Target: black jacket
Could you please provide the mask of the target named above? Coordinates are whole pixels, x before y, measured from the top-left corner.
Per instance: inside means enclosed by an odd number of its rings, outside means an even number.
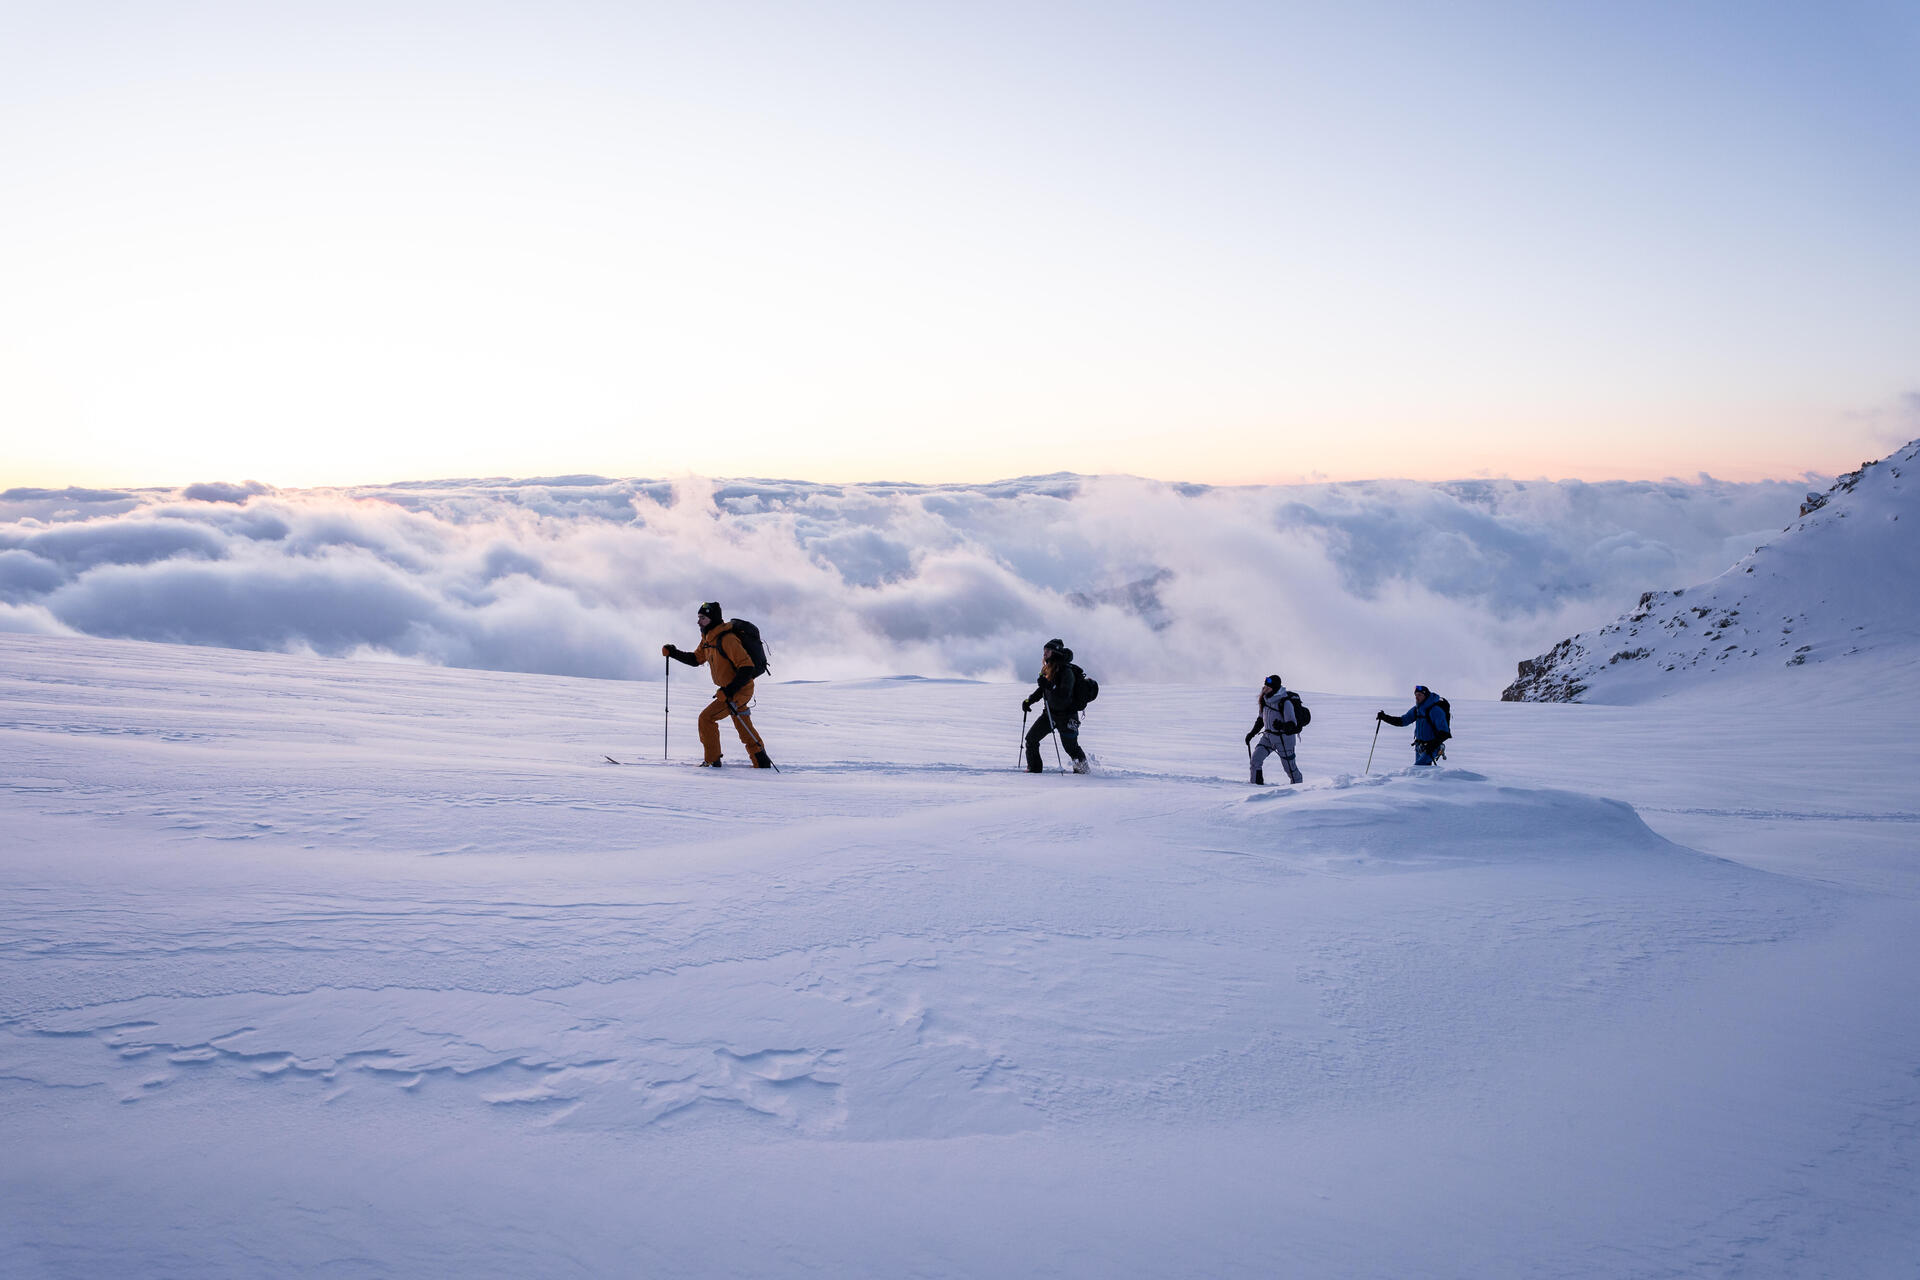
[[[1070,651],[1063,651],[1056,678],[1049,678],[1043,671],[1036,681],[1036,690],[1022,703],[1029,708],[1036,701],[1044,701],[1052,718],[1059,723],[1071,723],[1075,715],[1074,706],[1078,680],[1076,668],[1072,664]]]

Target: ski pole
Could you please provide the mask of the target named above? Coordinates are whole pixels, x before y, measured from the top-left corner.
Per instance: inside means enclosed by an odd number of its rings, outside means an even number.
[[[753,726],[749,715],[737,707],[729,698],[727,704],[737,726],[743,727],[746,733],[751,735],[753,746],[749,749],[758,754],[765,754],[764,740]],[[777,773],[782,771],[769,758],[768,763]]]
[[[1029,714],[1031,709],[1023,704],[1023,712],[1022,725],[1020,733],[1020,740],[1017,750],[1017,765],[1024,765],[1025,751],[1025,744]]]
[[[726,704],[737,725],[745,730],[744,736],[750,735],[752,740],[750,750],[757,751],[764,750],[764,742],[752,726],[749,718],[731,699],[727,699]]]
[[[1060,742],[1060,736],[1057,723],[1053,718],[1050,704],[1047,709],[1048,717],[1049,731],[1054,740],[1053,744],[1055,748],[1057,765],[1063,773],[1065,769],[1061,753]]]
[[[1380,728],[1381,721],[1376,720],[1376,729],[1373,741],[1373,745],[1370,749],[1365,772],[1370,774],[1371,759],[1374,752],[1374,747],[1377,747],[1377,740]]]
[[[670,710],[671,657],[663,657],[664,674],[663,697],[663,762],[668,759],[668,744],[669,740],[668,729]]]

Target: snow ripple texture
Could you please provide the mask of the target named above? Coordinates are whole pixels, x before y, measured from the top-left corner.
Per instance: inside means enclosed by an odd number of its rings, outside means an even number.
[[[87,640],[0,636],[0,800],[7,814],[0,901],[0,1270],[9,1275],[496,1274],[1168,1275],[1899,1274],[1911,1261],[1920,1083],[1911,822],[1920,809],[1911,736],[1866,722],[1795,778],[1763,780],[1708,744],[1741,724],[1610,708],[1466,704],[1449,768],[1409,769],[1403,730],[1382,736],[1369,774],[1373,701],[1316,693],[1301,788],[1248,788],[1239,751],[1252,691],[1110,688],[1087,721],[1091,777],[1017,770],[1018,687],[917,681],[767,686],[759,713],[783,773],[659,764],[659,707],[630,685]]]

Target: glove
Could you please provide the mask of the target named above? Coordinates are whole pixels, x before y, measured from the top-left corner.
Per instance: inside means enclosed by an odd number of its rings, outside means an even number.
[[[1024,711],[1030,711],[1034,700],[1032,695],[1022,700],[1022,706]]]
[[[737,674],[723,689],[723,693],[730,705],[733,699],[745,686],[750,681]]]
[[[670,658],[676,655],[676,646],[669,644],[662,645],[662,656]]]
[[[1246,744],[1250,745],[1253,739],[1259,731],[1258,725],[1247,733],[1244,740]]]
[[[1389,714],[1382,710],[1376,713],[1376,719],[1382,722],[1386,722],[1390,720]]]

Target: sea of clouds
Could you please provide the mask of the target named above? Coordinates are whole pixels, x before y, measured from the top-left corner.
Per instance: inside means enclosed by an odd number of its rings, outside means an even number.
[[[1250,682],[1273,670],[1303,689],[1390,693],[1422,681],[1463,697],[1496,695],[1519,660],[1629,607],[1641,592],[1707,580],[1790,520],[1811,479],[1765,483],[1404,481],[1222,488],[1113,477],[1051,476],[980,485],[822,484],[752,481],[567,478],[432,482],[324,491],[209,482],[177,490],[13,489],[0,493],[0,630],[84,635],[595,677],[652,679],[662,674],[661,643],[695,643],[694,608],[708,598],[762,625],[776,680],[883,676],[1031,677],[1042,640],[1058,634],[1103,682]]]

